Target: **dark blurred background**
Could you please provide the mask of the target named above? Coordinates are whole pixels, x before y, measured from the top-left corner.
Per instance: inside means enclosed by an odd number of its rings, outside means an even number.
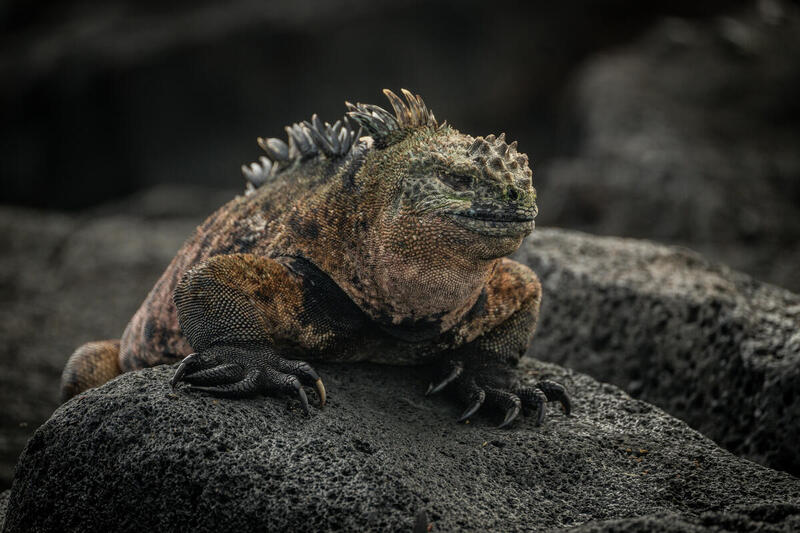
[[[318,113],[332,122],[342,115],[344,99],[382,103],[381,88],[407,87],[422,94],[439,117],[474,135],[505,131],[532,157],[541,201],[540,223],[686,244],[769,281],[799,290],[800,174],[797,127],[800,120],[800,33],[796,4],[778,1],[578,1],[509,3],[342,0],[335,1],[117,2],[5,2],[0,9],[0,70],[2,203],[61,210],[79,210],[161,184],[186,184],[240,189],[239,164],[257,158],[256,136],[280,136],[284,125]]]
[[[0,4],[0,401],[0,489],[9,485],[13,464],[28,436],[57,406],[58,375],[67,357],[81,342],[117,336],[191,228],[245,185],[238,167],[259,157],[256,136],[283,136],[283,126],[318,113],[331,123],[344,114],[344,100],[384,104],[381,88],[408,88],[421,94],[438,117],[473,135],[506,132],[531,157],[541,206],[538,223],[609,235],[638,237],[687,246],[766,281],[800,292],[800,6],[789,1],[577,0],[530,2],[320,0],[281,2],[243,0],[215,3],[196,1],[8,1]]]

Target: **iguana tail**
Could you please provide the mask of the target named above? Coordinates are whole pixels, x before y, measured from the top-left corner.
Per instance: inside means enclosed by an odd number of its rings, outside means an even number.
[[[86,343],[77,349],[68,360],[62,373],[61,384],[61,401],[64,402],[76,395],[86,390],[103,384],[121,373],[119,362],[120,340],[106,340]]]

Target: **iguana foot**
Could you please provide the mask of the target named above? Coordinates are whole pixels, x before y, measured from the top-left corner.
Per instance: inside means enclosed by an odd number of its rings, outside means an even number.
[[[425,395],[434,394],[449,386],[454,391],[461,401],[469,405],[457,421],[464,422],[472,416],[484,405],[491,405],[503,411],[505,416],[498,428],[506,427],[512,423],[523,409],[527,412],[534,413],[536,426],[541,424],[545,415],[547,402],[558,401],[567,415],[571,413],[571,402],[565,386],[549,380],[543,380],[531,386],[507,386],[503,384],[505,380],[486,371],[482,373],[468,370],[461,361],[449,361],[446,365],[446,376],[436,386],[431,382]]]
[[[287,393],[296,395],[301,402],[306,413],[308,413],[308,400],[303,386],[315,386],[319,397],[320,407],[324,406],[326,399],[326,391],[321,379],[314,369],[306,362],[284,359],[269,348],[255,350],[232,347],[217,346],[210,348],[201,354],[193,353],[183,359],[170,382],[173,389],[181,382],[187,382],[189,390],[206,392],[221,397],[236,398],[251,397],[258,394]]]

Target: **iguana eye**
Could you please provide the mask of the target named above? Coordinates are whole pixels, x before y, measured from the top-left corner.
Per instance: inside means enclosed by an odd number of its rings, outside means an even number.
[[[472,189],[473,177],[471,176],[460,174],[443,174],[439,176],[441,181],[454,190],[459,191],[469,190]]]

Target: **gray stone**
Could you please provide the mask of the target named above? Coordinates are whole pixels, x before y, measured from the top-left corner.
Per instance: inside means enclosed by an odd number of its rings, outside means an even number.
[[[750,532],[764,531],[775,532],[793,532],[800,529],[800,507],[791,503],[734,506],[725,512],[710,511],[695,515],[688,513],[658,513],[651,516],[594,522],[577,527],[559,530],[574,533],[718,533],[721,531]]]
[[[616,388],[563,368],[526,359],[522,370],[527,380],[548,377],[561,381],[573,392],[575,411],[569,418],[553,408],[543,427],[534,427],[530,419],[521,419],[512,430],[493,429],[499,413],[482,413],[465,426],[453,423],[461,408],[446,397],[424,398],[425,369],[358,365],[317,364],[330,390],[330,405],[306,418],[294,399],[264,398],[241,401],[220,400],[202,394],[170,391],[168,380],[175,368],[167,366],[126,374],[65,404],[35,433],[19,460],[4,531],[70,531],[217,530],[409,531],[419,510],[425,510],[436,531],[531,531],[579,527],[581,531],[677,531],[682,521],[699,529],[709,524],[736,524],[750,531],[791,531],[800,516],[800,480],[731,455],[682,422]]]
[[[59,214],[4,207],[0,211],[0,360],[0,457],[0,489],[10,486],[14,465],[25,443],[35,429],[49,417],[58,405],[60,373],[67,358],[79,345],[87,341],[119,337],[128,321],[180,246],[202,217],[172,219],[144,219],[131,208],[129,213],[92,217]],[[173,199],[193,203],[189,190]],[[140,210],[149,211],[147,202],[139,202]]]
[[[795,445],[800,439],[800,295],[756,281],[750,277],[715,264],[690,251],[636,240],[592,236],[575,232],[548,229],[537,230],[514,257],[532,267],[543,280],[544,292],[540,323],[529,354],[540,359],[552,361],[621,386],[636,397],[658,405],[733,452],[779,469],[800,475],[800,456]]]
[[[5,521],[5,517],[7,512],[8,501],[10,496],[10,488],[0,493],[0,528],[2,528]]]
[[[567,106],[575,121],[564,130],[580,132],[560,158],[545,165],[539,173],[538,186],[541,192],[541,223],[599,234],[645,238],[688,245],[711,258],[795,291],[800,291],[800,109],[796,95],[800,93],[800,9],[795,3],[770,0],[754,3],[742,12],[701,21],[667,18],[626,47],[597,55],[576,73]]]

